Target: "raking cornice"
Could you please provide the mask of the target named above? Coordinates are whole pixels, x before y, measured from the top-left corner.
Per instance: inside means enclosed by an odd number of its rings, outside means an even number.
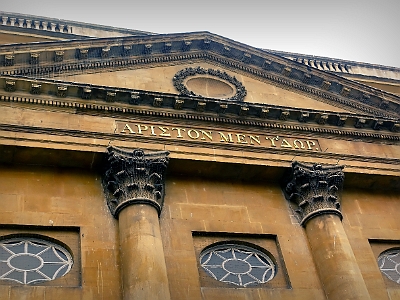
[[[41,78],[48,76],[56,76],[84,71],[88,73],[139,68],[146,66],[181,64],[186,61],[205,60],[222,66],[226,68],[293,91],[308,95],[313,98],[350,111],[378,117],[400,118],[400,97],[344,78],[331,73],[308,67],[300,63],[215,35],[206,32],[135,37],[91,39],[83,41],[48,42],[8,46],[0,46],[0,74],[7,75],[20,75]]]

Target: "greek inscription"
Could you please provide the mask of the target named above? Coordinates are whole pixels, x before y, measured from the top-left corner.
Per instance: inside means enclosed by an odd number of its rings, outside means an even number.
[[[227,131],[215,131],[197,128],[183,127],[153,124],[146,124],[137,122],[117,122],[117,133],[126,135],[142,137],[163,138],[175,139],[212,144],[221,143],[235,145],[245,147],[258,147],[279,149],[288,151],[321,151],[318,140],[302,138],[297,136],[282,136],[284,137],[269,135],[266,133],[261,132],[257,134],[244,132]]]
[[[229,132],[226,136],[224,133],[220,132],[217,133],[219,133],[221,138],[220,142],[226,142],[233,143],[232,136],[231,132],[230,134]]]
[[[281,147],[284,148],[292,148],[292,146],[286,139],[282,139]]]
[[[183,132],[187,130],[183,128],[175,127],[177,128],[172,128],[171,131],[176,130],[177,130],[178,135],[175,137],[179,138],[183,138],[183,134],[182,136],[181,131]]]
[[[125,124],[125,126],[121,132],[122,133],[126,133],[125,129],[126,130],[127,129],[130,133],[134,134],[135,133],[128,124]]]
[[[158,126],[158,128],[163,132],[159,134],[159,136],[166,137],[171,137],[171,134],[169,133],[165,133],[169,131],[169,128],[167,127]]]
[[[236,134],[237,138],[237,143],[243,144],[247,144],[248,143],[245,138],[247,137],[243,134]]]
[[[189,138],[194,139],[198,139],[200,137],[200,133],[198,131],[194,129],[191,129],[187,131],[187,133],[189,137]]]
[[[302,141],[301,141],[297,139],[295,140],[294,140],[293,144],[295,149],[300,149],[298,148],[303,149],[305,148],[305,147]],[[299,146],[300,144],[300,148]]]

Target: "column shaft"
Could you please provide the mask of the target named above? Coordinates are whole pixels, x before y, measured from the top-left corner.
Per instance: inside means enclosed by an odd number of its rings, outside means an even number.
[[[329,300],[360,299],[370,299],[366,286],[341,221],[342,217],[339,191],[342,189],[344,179],[343,166],[338,165],[328,166],[323,166],[319,164],[308,165],[297,162],[292,162],[292,177],[286,188],[286,197],[291,200],[305,229],[316,267],[326,295]]]
[[[308,221],[305,227],[306,232],[316,266],[326,294],[328,299],[332,300],[357,299],[363,300],[370,299],[369,294],[352,250],[339,216],[326,214],[312,218]]]
[[[119,213],[119,227],[121,258],[121,265],[123,281],[123,290],[124,300],[138,299],[139,300],[166,300],[170,299],[169,288],[159,223],[158,212],[154,207],[144,204],[137,204],[126,207]]]
[[[169,288],[158,216],[162,209],[164,200],[165,190],[164,182],[166,169],[168,164],[168,152],[163,151],[150,153],[146,152],[141,149],[126,150],[108,146],[107,169],[103,177],[103,186],[108,206],[114,217],[119,219],[119,231],[123,293],[124,300],[170,300]]]

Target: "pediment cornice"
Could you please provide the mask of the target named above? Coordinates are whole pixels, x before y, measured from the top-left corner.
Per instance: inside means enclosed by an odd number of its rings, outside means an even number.
[[[307,135],[322,135],[337,136],[345,139],[384,140],[390,143],[400,141],[400,125],[397,118],[376,117],[364,114],[329,112],[324,110],[300,109],[282,106],[241,102],[211,98],[181,96],[174,94],[137,90],[108,86],[88,85],[62,81],[41,79],[35,79],[17,76],[0,76],[0,102],[18,103],[35,107],[69,109],[77,112],[100,113],[110,116],[128,117],[135,116],[147,116],[195,121],[219,123],[236,126],[249,126],[284,131],[301,132]]]
[[[209,61],[227,68],[296,92],[306,94],[313,98],[347,110],[351,112],[383,118],[399,119],[400,113],[400,97],[356,82],[331,73],[306,66],[301,63],[206,32],[193,33],[156,35],[138,37],[108,38],[55,42],[34,43],[21,45],[8,45],[0,46],[0,74],[26,76],[40,78],[65,74],[88,72],[88,73],[128,69],[148,66],[182,63],[186,61],[204,60]]]

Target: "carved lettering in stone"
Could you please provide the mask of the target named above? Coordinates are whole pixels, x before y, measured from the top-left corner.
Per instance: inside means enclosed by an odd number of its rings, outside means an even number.
[[[31,93],[34,94],[40,94],[41,90],[41,86],[42,85],[38,84],[33,83],[31,86]]]
[[[16,82],[14,81],[6,81],[6,83],[5,90],[9,92],[14,92],[16,89]]]
[[[131,94],[130,103],[135,105],[139,104],[140,96],[138,92],[132,92]]]
[[[127,206],[134,204],[148,204],[155,207],[160,214],[163,206],[165,191],[165,174],[169,160],[168,156],[169,152],[164,151],[149,153],[141,149],[135,149],[130,151],[121,149],[114,147],[108,147],[107,160],[107,170],[103,177],[103,186],[108,206],[114,217],[117,218],[120,211]]]
[[[341,190],[344,179],[343,166],[323,166],[319,164],[309,165],[302,164],[298,162],[292,162],[292,177],[285,190],[287,198],[296,206],[296,210],[303,226],[309,219],[322,214],[335,214],[342,218],[342,215],[340,209],[340,201],[338,193]]]
[[[62,62],[64,58],[64,51],[60,50],[61,51],[55,51],[55,62]]]
[[[35,65],[39,63],[39,58],[40,54],[38,53],[31,53],[30,56],[30,64]]]
[[[327,115],[329,114],[324,113],[322,114],[321,114],[317,122],[318,122],[318,124],[322,125],[326,124],[327,121],[329,116]]]
[[[263,108],[262,110],[261,108],[260,117],[265,118],[267,117],[269,113],[269,109],[265,108]]]
[[[5,55],[5,60],[4,65],[7,66],[12,66],[14,65],[14,61],[15,57],[14,55]]]
[[[67,91],[68,87],[66,86],[59,85],[58,87],[57,85],[57,96],[60,97],[66,97],[67,93]]]

